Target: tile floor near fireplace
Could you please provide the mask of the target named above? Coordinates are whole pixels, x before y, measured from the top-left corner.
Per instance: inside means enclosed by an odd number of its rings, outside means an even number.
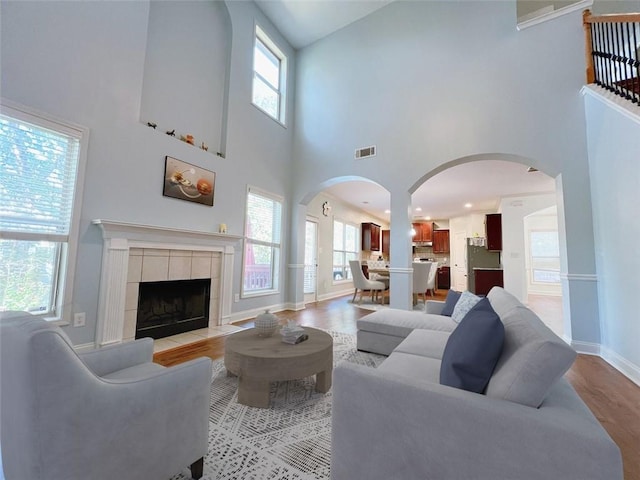
[[[200,329],[154,340],[154,353],[160,352],[209,338],[227,335],[244,329],[242,327],[231,325],[222,325],[218,326]]]

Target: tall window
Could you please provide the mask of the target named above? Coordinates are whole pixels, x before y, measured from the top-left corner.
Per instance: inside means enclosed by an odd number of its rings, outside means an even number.
[[[282,198],[250,187],[247,196],[245,232],[246,241],[245,245],[243,275],[243,295],[248,295],[264,293],[271,293],[278,290],[278,282],[280,263],[282,216]]]
[[[21,310],[61,320],[63,306],[70,303],[71,286],[68,272],[73,273],[72,251],[75,244],[74,199],[80,193],[77,184],[83,129],[62,124],[47,118],[3,105],[0,121],[0,284],[0,311]]]
[[[559,246],[558,235],[557,231],[530,231],[531,279],[532,283],[556,284],[560,284],[560,269]]]
[[[334,219],[333,228],[333,282],[352,279],[352,275],[349,266],[349,261],[354,260],[358,258],[358,227],[355,225],[335,220]]]
[[[252,103],[276,120],[284,125],[285,119],[285,93],[287,62],[286,57],[269,38],[260,27],[256,26],[254,53],[254,63],[253,67],[254,73]]]

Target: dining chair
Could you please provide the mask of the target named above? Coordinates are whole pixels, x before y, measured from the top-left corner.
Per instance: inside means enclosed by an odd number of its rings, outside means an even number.
[[[356,260],[350,260],[349,263],[355,289],[352,303],[354,302],[359,291],[360,295],[358,304],[361,304],[362,300],[362,296],[364,292],[370,292],[372,302],[376,302],[377,292],[383,292],[386,288],[386,284],[380,281],[370,280],[364,276],[361,266],[360,261]],[[381,304],[385,296],[381,295]]]
[[[428,289],[428,283],[432,268],[432,262],[413,262],[413,288],[414,304],[417,304],[417,299],[421,296],[426,306],[426,293]]]
[[[428,277],[427,286],[427,293],[430,292],[431,296],[435,297],[436,287],[435,282],[436,284],[436,277],[438,266],[438,262],[425,262],[431,264],[431,265]]]

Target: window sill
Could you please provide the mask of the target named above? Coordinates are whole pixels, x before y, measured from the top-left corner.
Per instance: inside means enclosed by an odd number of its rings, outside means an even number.
[[[240,298],[242,299],[246,299],[260,297],[265,296],[276,295],[280,293],[280,291],[278,290],[261,290],[263,291],[255,292],[246,292],[241,294]]]

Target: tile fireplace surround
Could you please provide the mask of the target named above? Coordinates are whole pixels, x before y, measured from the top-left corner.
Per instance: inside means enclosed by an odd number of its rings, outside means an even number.
[[[110,221],[97,219],[91,222],[102,229],[103,243],[103,252],[98,311],[96,345],[100,346],[132,340],[135,334],[139,282],[152,281],[200,279],[211,278],[209,328],[229,323],[232,301],[233,268],[236,247],[241,245],[242,236],[194,231]]]

